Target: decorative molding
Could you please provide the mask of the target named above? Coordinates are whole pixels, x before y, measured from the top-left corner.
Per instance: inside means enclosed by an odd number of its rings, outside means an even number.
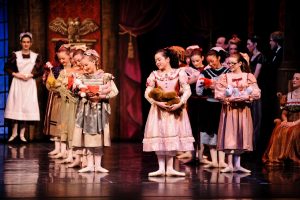
[[[66,36],[66,38],[52,38],[51,40],[54,42],[60,40],[65,40],[69,42],[70,43],[83,43],[87,45],[87,46],[91,46],[96,43],[97,39],[81,39],[80,36],[83,36],[96,31],[99,29],[99,25],[96,24],[92,19],[88,18],[84,19],[81,23],[78,17],[76,18],[68,18],[67,22],[65,22],[63,18],[57,17],[49,23],[49,29],[54,32],[58,33],[64,36]]]

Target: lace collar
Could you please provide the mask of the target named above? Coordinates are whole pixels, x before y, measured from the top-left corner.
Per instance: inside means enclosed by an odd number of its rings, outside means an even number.
[[[158,70],[154,71],[154,74],[157,79],[162,81],[171,80],[175,79],[178,75],[180,71],[180,69],[173,69],[167,73],[162,72]]]

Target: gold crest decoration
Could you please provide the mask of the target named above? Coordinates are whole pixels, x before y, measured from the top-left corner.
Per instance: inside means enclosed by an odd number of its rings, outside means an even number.
[[[83,36],[96,31],[100,28],[99,27],[92,19],[87,18],[85,19],[81,22],[80,23],[79,18],[68,18],[68,22],[65,22],[63,18],[57,17],[57,18],[50,22],[49,25],[50,30],[51,30],[64,36],[67,36],[67,38],[54,38],[51,40],[56,41],[62,39],[66,40],[67,39],[69,43],[83,43],[96,42],[96,40],[81,39],[80,36]]]

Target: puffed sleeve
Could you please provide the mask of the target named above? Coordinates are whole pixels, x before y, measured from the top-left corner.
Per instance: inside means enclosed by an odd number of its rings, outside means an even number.
[[[252,87],[253,90],[250,96],[250,98],[254,100],[259,99],[260,99],[261,95],[261,91],[259,87],[258,86],[257,81],[255,77],[252,73],[248,73],[247,76],[248,85]]]
[[[105,76],[104,74],[106,80],[105,81],[105,82],[109,82],[110,84],[110,88],[111,90],[106,96],[107,99],[115,97],[119,92],[113,80],[114,80],[114,76],[112,74],[106,73],[105,72]]]
[[[215,86],[215,94],[214,94],[216,99],[217,99],[221,101],[225,101],[225,91],[227,87],[227,75],[225,74],[221,74],[223,75],[220,75],[218,80],[216,81]]]
[[[180,88],[181,88],[180,91],[182,91],[182,94],[180,98],[182,103],[185,104],[190,96],[191,96],[191,92],[190,85],[188,83],[188,77],[184,70],[180,70],[179,74],[179,78]]]
[[[63,85],[65,85],[64,81],[65,83],[66,71],[67,70],[61,70],[58,77],[55,82],[55,85],[53,89],[56,91],[60,91],[59,90]]]
[[[196,83],[199,77],[200,73],[199,71],[191,67],[185,67],[185,71],[188,77],[188,84],[191,84]]]
[[[148,94],[149,94],[151,90],[155,87],[155,77],[154,72],[152,72],[147,79],[146,84],[146,88],[144,96],[149,102],[149,103],[153,104],[154,100],[151,98],[150,98]]]
[[[111,82],[111,91],[108,95],[109,98],[112,98],[118,95],[119,92],[113,80],[109,81]]]
[[[32,73],[33,77],[33,78],[37,78],[41,76],[43,76],[44,69],[44,65],[43,63],[40,55],[38,55],[36,59],[35,65],[31,73]]]
[[[16,60],[17,58],[15,53],[13,52],[8,58],[6,64],[5,62],[4,71],[7,72],[11,77],[12,75],[13,72],[18,72],[18,69],[16,64]]]

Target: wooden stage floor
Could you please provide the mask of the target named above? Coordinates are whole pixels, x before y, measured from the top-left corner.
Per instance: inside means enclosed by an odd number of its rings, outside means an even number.
[[[247,159],[241,160],[244,166],[252,170],[252,174],[234,173],[230,174],[226,173],[220,173],[218,169],[206,169],[202,166],[194,163],[186,164],[180,161],[176,160],[175,165],[175,169],[187,172],[187,177],[148,177],[147,173],[157,169],[157,162],[154,153],[143,153],[141,143],[112,143],[112,146],[104,149],[104,157],[103,166],[111,171],[107,174],[101,173],[77,173],[78,168],[67,168],[67,164],[60,164],[61,160],[49,158],[47,154],[53,147],[52,143],[6,144],[0,143],[0,199],[73,199],[77,200],[86,199],[92,200],[96,199],[135,200],[158,200],[162,199],[166,200],[215,199],[300,199],[300,166],[295,166],[291,165],[272,167],[263,166],[260,162],[252,161],[256,159]]]

